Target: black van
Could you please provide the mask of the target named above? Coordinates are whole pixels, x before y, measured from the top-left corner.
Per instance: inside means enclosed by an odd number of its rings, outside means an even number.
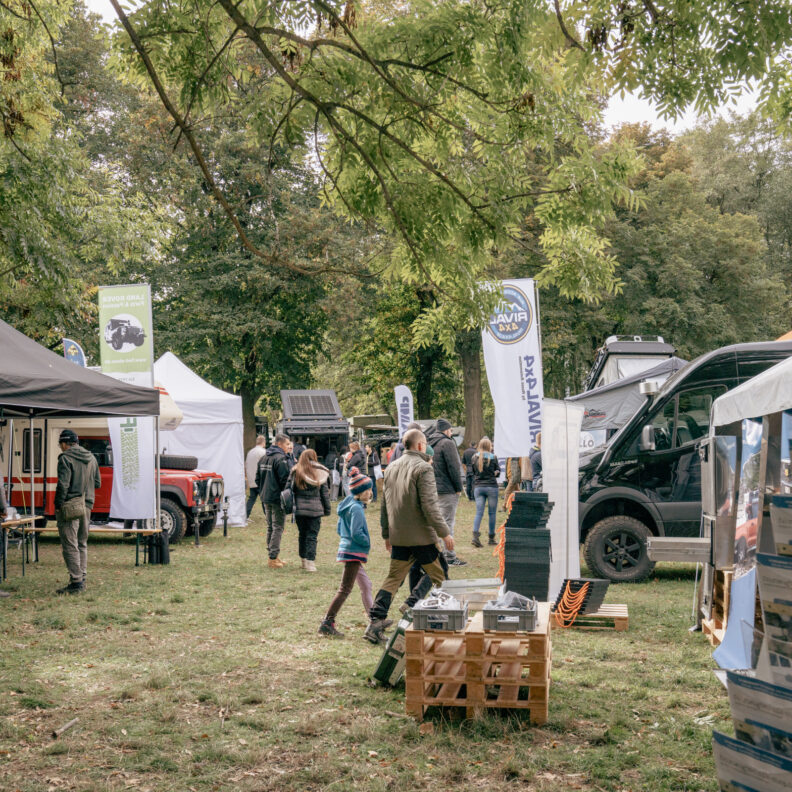
[[[697,444],[708,432],[711,406],[714,399],[771,366],[792,355],[792,341],[741,344],[725,347],[701,356],[671,376],[599,452],[588,458],[581,457],[579,487],[579,524],[586,562],[594,575],[616,581],[632,582],[642,580],[650,574],[654,565],[647,555],[646,540],[649,535],[686,537],[699,536],[701,515],[701,469]]]

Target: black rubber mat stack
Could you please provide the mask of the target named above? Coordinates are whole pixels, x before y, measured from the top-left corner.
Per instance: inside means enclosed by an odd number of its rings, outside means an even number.
[[[547,601],[548,595],[551,555],[550,532],[546,525],[554,503],[548,502],[547,493],[515,492],[505,529],[504,558],[505,562],[504,575],[506,586],[508,590],[542,601]]]

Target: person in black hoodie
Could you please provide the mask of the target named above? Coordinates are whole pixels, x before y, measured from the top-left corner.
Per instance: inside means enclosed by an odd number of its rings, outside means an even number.
[[[281,540],[285,524],[285,514],[280,503],[280,496],[287,483],[290,471],[289,456],[292,450],[292,442],[285,434],[277,434],[273,443],[259,461],[256,483],[259,489],[267,521],[267,545],[269,558],[268,567],[275,569],[282,568],[286,563],[279,559]]]
[[[69,585],[57,590],[57,594],[77,594],[85,591],[87,574],[87,544],[90,521],[90,514],[95,500],[95,490],[101,486],[101,478],[96,460],[92,453],[78,444],[78,436],[71,430],[65,429],[60,433],[59,444],[62,452],[59,456],[57,468],[57,483],[54,502],[59,536],[61,542],[63,557],[69,572],[70,580]],[[84,498],[84,511],[77,519],[67,519],[63,517],[61,510],[66,502],[80,497]]]
[[[375,468],[381,464],[379,455],[376,448],[370,443],[366,443],[365,450],[367,455],[368,475],[372,480],[373,484],[372,491],[372,502],[377,502],[378,492],[377,481],[375,473]]]
[[[357,467],[360,473],[364,475],[368,475],[367,461],[365,452],[360,448],[360,443],[356,441],[352,441],[349,447],[352,454],[347,463],[347,472],[351,471],[352,467]]]
[[[455,518],[460,495],[463,490],[461,461],[456,444],[451,438],[452,432],[450,422],[443,418],[439,418],[435,426],[426,433],[427,441],[434,451],[433,464],[440,508],[452,536],[454,535]],[[450,566],[462,566],[467,563],[456,556],[455,552],[446,550],[445,555]]]
[[[471,443],[469,447],[464,451],[462,457],[466,472],[465,489],[466,494],[469,500],[474,500],[473,485],[473,476],[472,459],[476,452],[476,447],[475,443]]]
[[[328,483],[330,471],[319,463],[316,453],[313,449],[306,449],[301,455],[297,463],[290,473],[287,485],[293,491],[294,512],[298,530],[299,555],[303,569],[309,572],[316,572],[315,561],[318,535],[322,516],[329,516],[331,512]]]

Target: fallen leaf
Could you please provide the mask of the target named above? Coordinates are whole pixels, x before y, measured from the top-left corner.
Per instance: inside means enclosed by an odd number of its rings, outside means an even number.
[[[420,725],[419,730],[419,734],[424,735],[429,735],[434,734],[435,728],[434,723],[430,722],[425,722]]]

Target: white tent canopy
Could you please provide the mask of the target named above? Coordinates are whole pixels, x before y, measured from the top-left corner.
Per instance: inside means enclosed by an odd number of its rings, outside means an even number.
[[[792,356],[766,370],[716,399],[712,405],[711,422],[713,427],[726,425],[748,418],[754,418],[779,412],[792,408]]]
[[[166,453],[197,456],[199,468],[215,472],[223,476],[226,495],[229,499],[229,524],[234,525],[246,525],[245,500],[242,400],[211,385],[196,374],[171,352],[167,352],[154,363],[155,378],[166,389],[183,413],[181,424],[175,430],[160,435],[160,441]]]

